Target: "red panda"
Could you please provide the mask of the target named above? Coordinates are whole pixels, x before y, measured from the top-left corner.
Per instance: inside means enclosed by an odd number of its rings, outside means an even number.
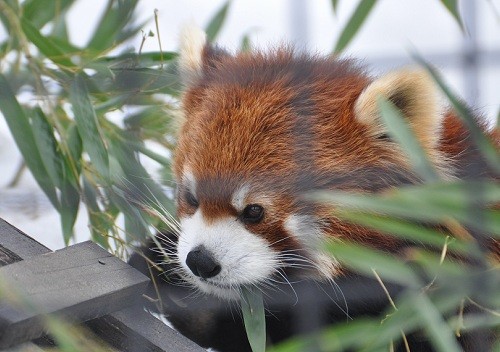
[[[311,280],[316,285],[306,286],[313,291],[318,282],[335,279],[334,294],[345,292],[335,310],[327,309],[329,316],[325,324],[360,315],[379,315],[388,301],[378,283],[363,283],[362,278],[346,271],[335,259],[321,250],[325,239],[349,240],[397,254],[406,244],[385,235],[346,223],[332,216],[329,208],[307,201],[302,195],[315,190],[332,189],[365,192],[379,192],[394,186],[421,182],[404,153],[388,134],[380,118],[376,102],[379,95],[384,96],[401,110],[432,163],[443,178],[498,177],[487,165],[473,144],[468,131],[453,112],[441,106],[436,89],[425,71],[404,69],[374,78],[355,60],[295,53],[291,48],[283,47],[268,52],[256,51],[233,54],[207,43],[203,31],[192,28],[183,33],[178,67],[185,86],[182,101],[183,116],[174,157],[174,172],[177,183],[179,233],[158,235],[162,249],[144,250],[145,255],[162,266],[170,281],[160,285],[160,294],[167,303],[166,313],[176,328],[202,346],[224,351],[250,351],[242,321],[215,298],[236,299],[241,285],[259,285],[264,288],[297,277]],[[292,322],[292,306],[309,313],[318,308],[303,300],[266,316],[268,334],[275,343],[297,332]],[[130,262],[145,273],[154,276],[142,260],[135,255]],[[192,297],[191,291],[183,291],[186,282],[208,295]],[[418,336],[411,350],[431,350]],[[163,253],[172,251],[177,263],[164,263]],[[500,139],[497,130],[489,134],[497,147]],[[310,332],[320,326],[307,326],[305,331]],[[496,241],[493,250],[500,254],[500,247]],[[362,304],[351,298],[361,295]],[[349,285],[354,279],[360,286]],[[156,285],[151,294],[158,294]],[[350,312],[342,310],[344,303]]]
[[[443,178],[468,177],[464,165],[484,163],[471,143],[468,133],[454,113],[443,109],[431,78],[422,70],[401,70],[373,79],[356,61],[334,57],[321,57],[295,53],[289,48],[279,48],[269,52],[253,51],[233,55],[206,42],[205,35],[201,30],[191,29],[184,32],[179,61],[180,71],[186,85],[182,101],[184,121],[180,129],[173,170],[178,183],[178,215],[180,222],[177,256],[185,279],[204,292],[226,298],[235,298],[241,285],[257,285],[278,278],[290,271],[308,278],[327,279],[340,275],[343,270],[333,258],[322,251],[321,244],[326,238],[347,239],[382,250],[397,251],[402,244],[384,235],[347,224],[333,217],[328,208],[305,201],[302,195],[315,190],[329,189],[376,192],[393,186],[420,182],[404,153],[388,136],[379,114],[376,102],[378,96],[383,95],[402,111],[433,165]]]

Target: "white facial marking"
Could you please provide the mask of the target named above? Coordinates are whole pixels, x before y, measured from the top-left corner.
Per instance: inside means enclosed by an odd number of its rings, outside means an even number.
[[[180,220],[182,231],[179,237],[178,248],[178,257],[188,279],[203,291],[228,299],[233,299],[237,298],[235,289],[244,284],[254,284],[262,281],[269,277],[275,270],[278,264],[277,253],[271,249],[267,241],[250,232],[236,219],[231,217],[208,224],[203,218],[201,210],[197,210],[194,215]],[[214,257],[221,267],[220,274],[207,279],[201,279],[192,274],[186,263],[186,259],[189,252],[199,245],[203,245]]]
[[[196,197],[196,184],[197,186],[196,180],[193,173],[192,172],[189,168],[185,168],[183,173],[182,176],[182,182],[187,188],[191,193],[192,195]]]
[[[291,214],[286,220],[284,224],[286,230],[298,240],[307,251],[315,263],[320,275],[324,277],[331,278],[337,270],[339,264],[332,255],[327,253],[322,249],[325,239],[324,234],[321,228],[321,224],[312,215],[305,215]]]
[[[244,185],[238,189],[233,193],[233,196],[231,202],[232,206],[239,212],[243,211],[243,210],[246,205],[245,200],[250,190],[250,188],[248,185]]]

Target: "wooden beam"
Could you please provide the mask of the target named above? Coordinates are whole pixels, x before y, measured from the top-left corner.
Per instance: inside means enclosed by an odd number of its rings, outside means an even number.
[[[20,297],[31,306],[31,309],[22,309],[5,301],[0,301],[0,348],[5,348],[44,335],[43,314],[54,314],[75,322],[87,321],[130,306],[146,288],[149,279],[126,263],[115,257],[92,242],[88,241],[54,252],[38,256],[2,267],[0,271],[1,280]]]
[[[30,237],[4,220],[0,218],[0,266],[2,266],[38,255],[51,252],[51,250]]]
[[[93,320],[85,324],[97,335],[117,349],[121,351],[136,352],[204,352],[205,350],[176,331],[169,327],[146,311],[141,307],[132,307],[108,315],[102,318]]]
[[[85,325],[104,340],[119,350],[130,352],[196,352],[204,350],[193,342],[161,322],[143,310],[142,303],[137,303],[134,308],[129,308],[86,322]],[[50,250],[10,224],[0,218],[0,267],[16,262],[43,254],[52,252]],[[36,352],[38,343],[42,346],[49,345],[53,342],[46,335],[32,342],[22,345]],[[0,325],[0,335],[5,333]]]

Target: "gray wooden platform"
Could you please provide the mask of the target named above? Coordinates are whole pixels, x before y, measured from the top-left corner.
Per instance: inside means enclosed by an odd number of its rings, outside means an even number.
[[[18,294],[24,302],[23,308],[4,299],[0,303],[0,349],[10,348],[30,340],[43,336],[45,332],[44,321],[45,314],[54,314],[66,320],[74,322],[86,322],[84,325],[116,349],[122,351],[163,351],[180,352],[203,351],[205,350],[170,328],[142,309],[138,299],[148,283],[149,279],[126,263],[113,256],[92,242],[86,242],[53,252],[1,219],[0,220],[0,282]],[[46,343],[49,339],[34,340],[33,348]]]

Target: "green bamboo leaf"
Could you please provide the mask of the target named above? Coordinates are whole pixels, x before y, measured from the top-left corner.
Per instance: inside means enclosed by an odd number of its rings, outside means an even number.
[[[331,0],[331,3],[334,14],[337,14],[338,12],[338,8],[339,0]]]
[[[127,1],[108,1],[107,9],[103,14],[91,38],[86,47],[101,52],[107,50],[118,42],[129,38],[137,32],[141,27],[137,28],[135,32],[130,32],[127,34],[127,38],[118,38],[120,34],[131,21],[138,2],[137,0],[131,0]]]
[[[428,182],[436,182],[440,179],[434,168],[427,158],[426,154],[408,125],[405,120],[404,116],[400,112],[391,102],[382,97],[378,97],[377,100],[378,106],[381,112],[381,117],[390,135],[399,143],[410,159],[411,163],[415,170],[422,178]]]
[[[207,40],[210,42],[214,41],[221,29],[226,19],[227,15],[231,2],[232,1],[227,1],[218,11],[208,24],[205,30],[207,36]]]
[[[286,352],[321,351],[333,351],[362,350],[366,341],[371,339],[370,336],[375,334],[380,325],[379,319],[375,318],[370,319],[361,317],[347,323],[336,324],[327,328],[318,335],[311,337],[306,337],[302,336],[290,339],[284,342],[270,348],[267,352]],[[363,337],[361,340],[358,331],[363,331]]]
[[[83,191],[82,200],[86,206],[90,224],[90,228],[93,241],[99,244],[105,248],[109,248],[108,234],[113,224],[113,218],[108,217],[107,212],[101,210],[98,205],[97,198],[97,192],[86,177],[83,175]]]
[[[470,133],[473,140],[491,168],[500,174],[500,157],[499,152],[490,139],[486,137],[482,129],[478,124],[473,114],[467,106],[448,88],[435,69],[430,66],[423,58],[416,54],[412,55],[418,63],[425,67],[434,80],[445,94],[460,118],[461,118]]]
[[[38,149],[42,157],[42,161],[49,176],[52,182],[56,187],[60,188],[62,184],[62,165],[60,155],[57,150],[57,142],[54,136],[52,127],[48,122],[46,117],[40,108],[34,108],[31,120],[32,125],[32,129]]]
[[[251,36],[247,33],[242,37],[240,47],[240,52],[247,52],[251,51],[252,47],[252,43],[250,37]]]
[[[81,171],[81,159],[83,148],[82,141],[77,129],[76,123],[72,123],[67,130],[66,140],[68,147],[72,164],[75,166],[76,170],[75,170],[78,175]],[[78,179],[71,177],[72,173],[68,175],[68,178],[76,188],[78,184]],[[71,170],[68,167],[67,170]]]
[[[397,218],[382,216],[377,214],[358,212],[360,211],[347,211],[335,210],[334,214],[352,223],[358,224],[364,227],[379,231],[383,233],[389,234],[395,237],[407,239],[413,241],[418,244],[431,246],[437,249],[443,248],[446,241],[446,237],[444,233],[432,228],[422,226],[422,224],[417,223]],[[454,252],[466,254],[470,252],[469,246],[457,240],[452,240],[448,245],[449,250]]]
[[[127,190],[127,197],[128,201],[134,202],[136,207],[152,208],[161,213],[175,214],[175,207],[172,200],[168,199],[159,185],[153,180],[151,176],[140,163],[137,155],[139,151],[135,146],[135,143],[131,137],[123,136],[123,141],[116,139],[110,140],[110,146],[114,157],[118,163],[122,171],[114,173],[115,179],[114,183]]]
[[[83,148],[88,154],[93,164],[100,175],[105,181],[109,180],[109,165],[108,154],[99,130],[97,117],[94,110],[86,87],[85,82],[81,76],[77,75],[70,89],[70,101],[72,105],[78,132],[83,141]]]
[[[29,122],[28,118],[18,102],[7,81],[4,76],[0,73],[0,109],[3,115],[21,153],[27,165],[35,179],[47,196],[55,208],[59,210],[59,203],[57,197],[55,186],[46,170],[36,143],[31,126]]]
[[[60,67],[64,69],[73,68],[77,67],[71,62],[68,54],[58,46],[49,38],[43,35],[25,18],[21,18],[21,24],[23,31],[26,36],[40,51],[44,55]]]
[[[353,14],[344,28],[338,40],[333,53],[339,54],[348,45],[362,25],[376,3],[376,0],[361,0],[358,5]]]
[[[426,295],[422,294],[414,296],[415,306],[419,308],[414,311],[420,315],[424,323],[423,326],[437,351],[446,352],[458,352],[462,350],[453,335],[453,333],[450,328],[443,319],[443,317]]]
[[[61,208],[60,212],[61,218],[61,222],[63,233],[63,238],[66,246],[69,244],[69,240],[73,237],[73,228],[77,217],[80,201],[80,197],[79,190],[73,186],[69,179],[65,178],[63,181],[61,188],[61,196],[60,194]],[[69,169],[66,174],[70,173]]]
[[[30,0],[26,0],[22,5],[22,11],[23,15],[26,19],[32,23],[35,28],[40,29],[49,22],[56,21],[60,18],[64,17],[64,13],[76,0],[54,0],[50,1]]]
[[[153,92],[163,90],[179,91],[180,88],[178,75],[161,70],[145,68],[125,68],[123,69],[114,69],[115,78],[108,90],[120,93],[127,92]]]
[[[369,277],[374,277],[374,269],[377,273],[381,277],[390,281],[401,284],[405,286],[415,288],[421,286],[421,282],[417,275],[408,267],[403,263],[394,257],[386,255],[387,253],[368,248],[364,246],[352,243],[331,242],[333,243],[327,243],[326,248],[336,259],[348,267]]]
[[[458,0],[440,0],[440,1],[452,15],[455,19],[456,21],[459,25],[462,31],[464,31],[464,26],[462,18],[459,11],[459,4]]]
[[[264,309],[262,294],[260,290],[253,286],[248,287],[244,286],[241,291],[241,306],[246,332],[253,352],[264,352],[266,345],[266,331]]]
[[[115,56],[109,55],[96,59],[96,63],[106,63],[107,66],[112,65],[116,67],[130,67],[131,64],[139,66],[136,68],[143,68],[151,66],[155,64],[159,64],[163,61],[170,61],[178,57],[178,53],[174,52],[149,52],[138,54],[134,52],[129,52]]]
[[[342,209],[376,213],[392,217],[408,219],[415,221],[420,221],[431,224],[440,224],[444,221],[454,219],[461,223],[474,227],[493,236],[499,236],[500,230],[500,211],[488,207],[488,205],[498,204],[498,186],[493,183],[475,184],[471,186],[466,182],[461,182],[465,187],[450,187],[451,192],[446,192],[446,183],[438,183],[434,185],[407,186],[376,195],[337,191],[324,191],[311,194],[308,198]],[[481,208],[481,217],[472,216],[471,209],[478,209]],[[439,191],[439,184],[443,187],[443,191]],[[417,189],[423,189],[419,193]]]

